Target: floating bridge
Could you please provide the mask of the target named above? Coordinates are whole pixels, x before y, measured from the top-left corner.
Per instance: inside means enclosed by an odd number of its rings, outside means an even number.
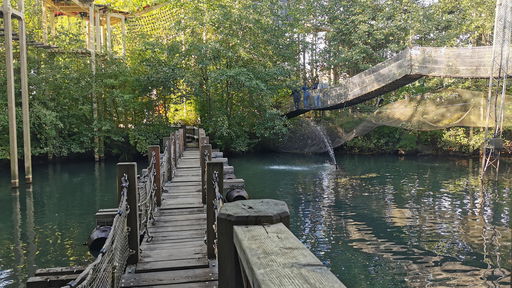
[[[251,287],[333,287],[345,287],[335,275],[294,236],[288,228],[290,224],[290,214],[285,202],[269,199],[252,200],[247,193],[243,179],[238,179],[222,152],[213,150],[204,130],[191,127],[176,130],[163,140],[162,152],[159,146],[148,146],[148,167],[137,176],[137,163],[118,163],[118,183],[119,207],[112,209],[101,209],[96,215],[97,230],[109,225],[110,231],[95,260],[86,267],[66,267],[39,269],[27,282],[27,288],[52,287],[164,287],[168,288],[201,287],[223,287],[228,288]]]

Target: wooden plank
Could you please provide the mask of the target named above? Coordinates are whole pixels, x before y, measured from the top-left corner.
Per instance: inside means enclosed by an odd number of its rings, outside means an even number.
[[[266,287],[317,287],[321,288],[330,287],[345,287],[337,277],[293,235],[281,222],[280,224],[266,225],[234,226],[234,241],[241,263],[244,268],[249,282],[253,288]]]
[[[190,259],[194,259],[205,258],[206,250],[206,246],[201,247],[187,247],[178,249],[164,250],[157,250],[143,251],[141,254],[140,263],[145,262],[162,261],[171,260]]]
[[[155,237],[152,241],[151,243],[156,244],[171,244],[186,243],[193,242],[204,241],[205,236],[202,237],[194,237],[179,239],[171,239],[163,237]]]
[[[125,274],[122,279],[121,283],[121,287],[144,287],[158,285],[201,282],[213,281],[217,280],[217,275],[207,268],[200,269],[196,269],[175,271],[155,272],[132,274]]]
[[[158,220],[159,222],[172,221],[189,220],[200,219],[204,219],[204,215],[202,214],[181,215],[166,215],[162,213],[158,218],[160,218]]]
[[[78,274],[66,274],[68,275],[46,276],[37,276],[31,277],[27,280],[26,287],[29,288],[46,288],[61,287],[66,285],[71,281],[75,280],[78,276]]]
[[[204,214],[205,212],[205,208],[199,208],[183,209],[177,210],[167,209],[166,207],[162,207],[162,208],[160,211],[160,215],[183,215],[200,214]]]
[[[64,275],[75,274],[79,274],[86,268],[81,266],[77,266],[75,267],[61,267],[49,268],[37,269],[35,273],[35,276],[51,276]]]
[[[218,285],[218,281],[210,281],[208,282],[197,282],[189,283],[177,284],[163,285],[153,286],[149,286],[147,287],[167,288],[215,288],[219,287]]]
[[[163,271],[168,271],[188,269],[208,268],[209,266],[208,260],[204,257],[201,258],[191,259],[169,260],[150,262],[142,262],[137,265],[136,269],[136,273],[143,273]]]
[[[141,245],[143,251],[155,250],[176,249],[191,247],[200,247],[205,246],[205,245],[203,240],[198,240],[194,241],[185,242],[173,243],[163,243],[143,242]]]

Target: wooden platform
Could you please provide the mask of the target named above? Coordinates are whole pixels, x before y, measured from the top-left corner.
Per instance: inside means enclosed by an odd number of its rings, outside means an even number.
[[[162,206],[157,215],[157,221],[149,230],[154,239],[148,243],[144,241],[141,245],[141,257],[136,267],[132,267],[132,273],[125,274],[122,279],[122,287],[162,287],[177,288],[200,287],[218,287],[217,276],[217,271],[215,263],[209,263],[206,254],[205,236],[206,224],[206,211],[201,201],[199,150],[189,148],[184,152],[184,156],[179,160],[177,171],[173,180],[165,184],[164,189]]]

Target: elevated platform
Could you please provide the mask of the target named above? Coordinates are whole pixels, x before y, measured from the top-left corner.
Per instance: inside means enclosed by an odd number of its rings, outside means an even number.
[[[371,68],[343,81],[340,85],[333,88],[314,90],[309,103],[314,103],[313,97],[320,94],[322,104],[318,107],[308,107],[291,111],[283,115],[288,118],[292,118],[313,110],[332,110],[352,106],[379,96],[409,84],[425,76],[451,78],[466,78],[485,79],[490,77],[492,53],[492,47],[487,46],[483,47],[455,48],[421,47],[416,47],[404,50],[395,56]],[[512,75],[512,65],[509,65],[508,75]]]

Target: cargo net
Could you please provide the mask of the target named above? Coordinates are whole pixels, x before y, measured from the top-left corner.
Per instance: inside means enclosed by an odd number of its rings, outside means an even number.
[[[92,263],[79,275],[77,279],[69,283],[67,287],[78,287],[82,288],[89,287],[118,287],[123,273],[126,267],[126,262],[128,258],[132,253],[129,248],[128,243],[128,234],[127,219],[130,209],[127,203],[127,193],[129,182],[125,173],[121,179],[122,187],[121,198],[116,216],[113,221],[112,227],[108,237],[96,260]]]
[[[486,94],[479,92],[460,89],[448,89],[435,93],[430,93],[391,103],[370,111],[359,111],[359,121],[352,121],[349,128],[342,125],[334,132],[327,133],[335,148],[357,137],[363,136],[380,126],[398,127],[410,130],[421,131],[427,131],[438,130],[453,127],[486,127]],[[286,152],[301,152],[318,153],[327,151],[325,145],[320,138],[316,136],[314,125],[307,121],[293,129],[286,140],[280,145],[279,149]],[[503,127],[512,127],[512,117],[504,117]],[[512,105],[509,100],[506,105],[504,114],[512,115]],[[308,138],[310,142],[304,143],[302,138],[306,130],[308,135],[315,135]],[[493,123],[495,112],[491,110],[489,123]],[[357,105],[353,110],[358,110]]]
[[[172,8],[172,5],[165,5],[139,16],[136,16],[128,18],[127,23],[128,35],[133,36],[154,35],[158,35],[160,36],[169,34],[170,29],[176,21],[175,20],[178,16],[176,10]]]

